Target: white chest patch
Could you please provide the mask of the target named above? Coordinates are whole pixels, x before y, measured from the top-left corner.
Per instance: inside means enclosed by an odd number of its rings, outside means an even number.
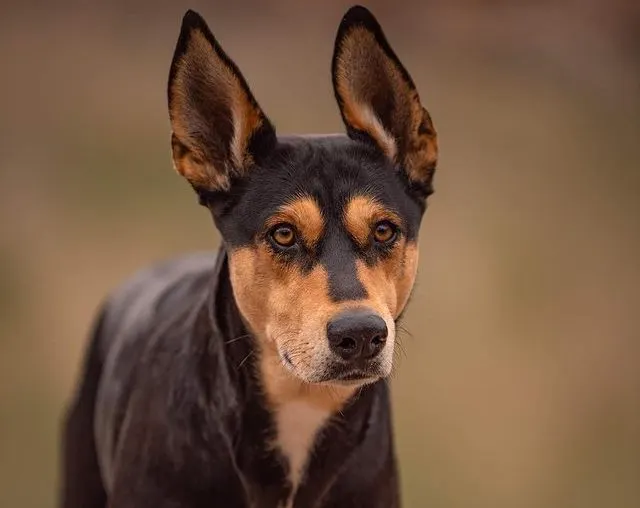
[[[292,486],[292,494],[287,505],[289,507],[302,478],[309,458],[310,452],[318,432],[329,416],[329,412],[303,401],[292,401],[284,404],[280,407],[276,415],[277,437],[276,443],[289,463],[289,476]]]

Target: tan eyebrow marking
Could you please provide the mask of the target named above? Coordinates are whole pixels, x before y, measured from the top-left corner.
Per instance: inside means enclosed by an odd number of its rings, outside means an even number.
[[[320,208],[316,200],[310,196],[301,196],[285,204],[272,216],[267,220],[266,227],[272,227],[281,222],[293,224],[302,235],[304,243],[310,246],[317,245],[324,230],[324,219]]]
[[[358,195],[351,198],[345,207],[344,216],[344,222],[349,232],[360,245],[366,245],[369,241],[372,228],[378,222],[384,220],[388,220],[398,225],[402,225],[402,221],[396,213],[386,208],[378,201],[374,198],[365,196]]]

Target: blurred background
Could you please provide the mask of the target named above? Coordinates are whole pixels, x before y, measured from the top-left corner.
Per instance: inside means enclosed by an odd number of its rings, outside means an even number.
[[[402,341],[406,354],[400,357],[393,383],[397,438],[405,506],[455,508],[600,507],[637,508],[640,501],[640,2],[619,0],[506,1],[502,0],[408,1],[366,2],[382,23],[393,46],[413,76],[439,131],[442,155],[434,194],[422,228],[420,273]],[[182,14],[189,7],[199,10],[245,75],[256,96],[281,133],[340,131],[342,126],[332,94],[329,69],[335,30],[349,2],[172,1],[49,2],[4,0],[0,12],[0,507],[53,508],[57,491],[59,431],[62,412],[74,389],[89,324],[103,295],[140,267],[182,252],[215,248],[219,240],[208,215],[171,167],[165,84]]]

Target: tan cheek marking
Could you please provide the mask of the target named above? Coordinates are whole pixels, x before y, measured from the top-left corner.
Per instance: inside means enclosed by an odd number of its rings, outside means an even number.
[[[290,270],[280,279],[273,284],[269,295],[265,295],[267,299],[267,305],[271,310],[268,320],[272,327],[293,333],[299,333],[302,341],[304,336],[304,330],[312,327],[317,320],[321,320],[326,313],[330,312],[332,304],[328,296],[328,276],[326,270],[320,266],[316,266],[308,275],[304,275],[297,269]]]
[[[302,274],[298,268],[284,266],[276,260],[266,247],[257,246],[252,248],[241,248],[230,253],[230,273],[235,298],[242,315],[258,338],[263,348],[277,355],[278,346],[284,347],[292,356],[292,361],[301,360],[295,365],[311,377],[315,366],[311,362],[322,356],[323,348],[327,345],[317,340],[324,332],[328,318],[333,313],[335,305],[328,298],[328,278],[325,268],[318,266],[308,274]]]
[[[328,277],[325,269],[319,265],[307,275],[302,274],[296,269],[282,269],[265,248],[257,246],[233,250],[229,254],[231,280],[236,301],[241,312],[256,335],[261,347],[260,374],[267,399],[275,410],[293,401],[302,401],[321,410],[332,414],[339,410],[355,391],[354,387],[326,386],[304,383],[286,370],[282,364],[273,339],[284,333],[288,333],[291,348],[305,347],[312,355],[316,347],[325,347],[325,344],[317,344],[317,337],[311,337],[303,331],[324,330],[329,319],[337,310],[337,306],[328,298]],[[266,337],[266,329],[272,330],[276,337]],[[297,365],[301,370],[312,365]]]
[[[371,231],[376,222],[383,220],[389,220],[397,224],[403,223],[398,216],[393,212],[388,210],[373,198],[366,196],[354,196],[347,204],[345,208],[344,221],[348,231],[356,240],[361,245],[366,245],[369,243]]]
[[[366,265],[363,261],[357,259],[356,264],[359,279],[366,289],[370,300],[374,303],[378,311],[384,310],[393,317],[395,317],[396,305],[396,289],[389,277],[387,270],[387,266],[388,262],[380,262],[371,267]]]
[[[305,244],[311,246],[317,244],[324,230],[324,219],[320,208],[315,199],[309,196],[304,196],[293,200],[281,207],[275,215],[270,218],[267,222],[267,227],[274,226],[280,222],[288,222],[293,224],[302,233]]]
[[[338,306],[328,298],[328,275],[324,267],[318,265],[307,275],[302,274],[297,270],[289,273],[286,282],[274,285],[273,292],[268,299],[272,311],[267,318],[269,328],[287,334],[286,348],[292,355],[292,361],[296,362],[295,351],[303,349],[309,357],[322,353],[327,347],[324,341],[324,330],[329,319],[337,312]],[[285,370],[275,349],[270,347],[265,350],[262,359],[262,370],[265,390],[268,400],[276,409],[295,401],[303,401],[313,407],[333,414],[342,407],[348,398],[353,395],[355,387],[333,387],[304,383]],[[295,367],[303,374],[313,374],[305,370],[315,367],[304,362],[298,362]],[[322,336],[319,344],[317,335]]]
[[[417,244],[414,242],[406,244],[404,255],[404,260],[402,273],[396,284],[397,303],[396,308],[396,317],[403,311],[407,303],[414,285],[417,272],[419,256],[419,252]]]
[[[229,251],[229,263],[230,277],[235,300],[241,313],[253,329],[262,329],[266,318],[265,307],[256,296],[269,291],[270,282],[265,276],[264,262],[258,248],[247,247]]]
[[[274,258],[265,246],[257,246],[237,249],[229,252],[231,281],[235,298],[240,310],[254,332],[264,339],[268,328],[276,331],[268,340],[276,340],[279,333],[299,334],[300,340],[304,340],[304,334],[300,333],[331,313],[333,305],[328,296],[328,277],[325,269],[320,266],[315,267],[308,275],[303,274],[295,267],[283,266]]]
[[[404,308],[410,295],[415,279],[418,257],[418,250],[414,243],[397,246],[389,258],[382,260],[372,267],[367,266],[363,261],[356,261],[358,276],[367,290],[371,300],[385,307],[394,319],[398,317]]]

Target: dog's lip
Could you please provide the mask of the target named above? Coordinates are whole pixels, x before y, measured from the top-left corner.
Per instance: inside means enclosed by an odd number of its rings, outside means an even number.
[[[371,364],[364,367],[344,368],[334,372],[322,379],[314,381],[321,384],[330,383],[328,384],[358,385],[373,382],[382,377],[377,368],[377,363],[373,362],[368,362]],[[290,356],[287,351],[282,351],[280,355],[283,365],[295,374],[296,369]]]
[[[331,384],[345,385],[346,386],[367,384],[375,382],[381,377],[378,373],[368,372],[360,370],[354,370],[326,380],[325,382]]]
[[[375,363],[366,368],[354,368],[341,370],[332,374],[327,381],[331,382],[358,383],[369,380],[374,380],[382,377]]]
[[[339,375],[334,378],[335,380],[344,381],[351,381],[360,380],[371,377],[371,373],[370,373],[357,369],[343,373]]]

